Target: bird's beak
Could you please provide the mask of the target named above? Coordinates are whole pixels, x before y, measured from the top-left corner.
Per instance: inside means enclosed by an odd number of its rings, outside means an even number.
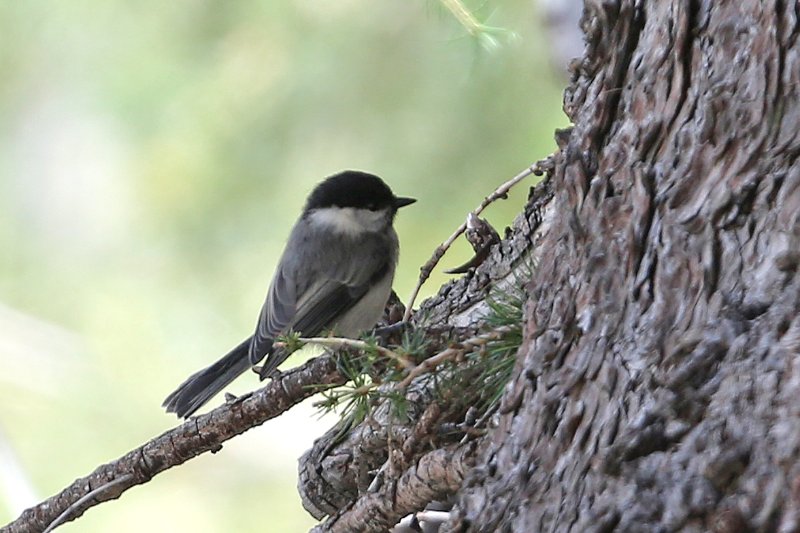
[[[417,201],[415,198],[403,197],[396,197],[394,200],[394,206],[396,210],[400,208],[414,203]]]

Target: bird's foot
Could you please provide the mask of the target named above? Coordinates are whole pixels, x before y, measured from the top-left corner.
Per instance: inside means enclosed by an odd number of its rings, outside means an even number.
[[[253,371],[257,373],[261,381],[263,381],[269,378],[274,381],[280,379],[283,373],[277,368],[266,374],[266,366],[256,366],[258,367],[253,367]]]
[[[395,344],[399,344],[403,333],[412,326],[409,322],[400,321],[390,325],[375,328],[370,333],[371,336],[376,337],[381,345],[386,345],[390,343]]]

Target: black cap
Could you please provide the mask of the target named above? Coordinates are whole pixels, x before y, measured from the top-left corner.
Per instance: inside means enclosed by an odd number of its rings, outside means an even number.
[[[348,207],[370,209],[375,210],[390,207],[397,209],[415,202],[414,198],[396,197],[388,186],[377,176],[364,172],[352,170],[347,170],[327,178],[314,189],[307,200],[305,211],[328,207]]]

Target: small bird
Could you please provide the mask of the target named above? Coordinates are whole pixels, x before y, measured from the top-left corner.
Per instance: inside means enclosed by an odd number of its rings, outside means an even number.
[[[375,325],[381,316],[390,294],[399,251],[398,239],[393,223],[397,210],[415,202],[413,198],[397,197],[378,176],[358,171],[348,170],[327,178],[315,187],[308,197],[302,213],[292,230],[275,272],[253,334],[212,365],[192,375],[164,400],[163,407],[181,417],[188,417],[240,375],[266,357],[260,372],[261,379],[268,378],[289,355],[285,350],[274,346],[275,338],[292,331],[306,337],[316,336],[325,329],[346,337],[353,337]]]

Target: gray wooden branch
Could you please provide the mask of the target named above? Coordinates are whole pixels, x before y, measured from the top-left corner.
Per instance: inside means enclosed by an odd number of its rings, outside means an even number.
[[[363,533],[381,533],[387,531],[405,515],[422,509],[427,503],[450,496],[459,489],[467,473],[474,467],[483,441],[479,440],[437,449],[426,454],[395,479],[389,479],[377,491],[364,495],[355,501],[351,507],[312,530],[312,533],[348,533],[356,531]]]
[[[133,486],[145,483],[160,472],[181,464],[203,453],[220,451],[225,441],[279,415],[298,403],[321,390],[346,383],[346,378],[338,371],[335,357],[326,355],[312,359],[300,367],[288,371],[262,388],[201,416],[191,418],[179,426],[164,433],[116,460],[101,466],[87,476],[76,480],[61,492],[22,513],[18,519],[0,529],[0,533],[34,533],[43,531],[69,508],[69,514],[63,521],[72,520],[80,516],[88,509],[105,501],[116,499]],[[104,485],[108,488],[86,501],[75,504],[88,493]]]

